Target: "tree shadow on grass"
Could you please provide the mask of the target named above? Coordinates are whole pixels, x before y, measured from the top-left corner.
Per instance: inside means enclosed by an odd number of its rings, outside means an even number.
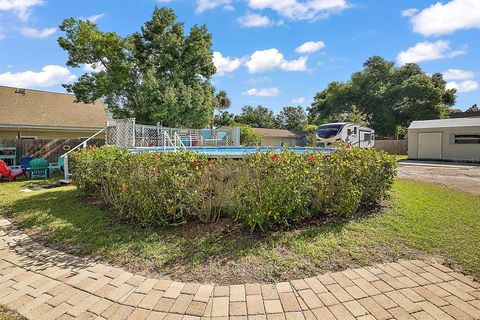
[[[86,203],[79,197],[80,193],[75,188],[63,187],[31,194],[15,201],[6,213],[26,230],[32,238],[52,247],[72,254],[94,258],[124,267],[134,272],[149,274],[153,273],[177,278],[180,273],[187,273],[194,268],[195,277],[203,277],[202,273],[217,265],[227,266],[223,271],[237,272],[235,268],[240,268],[269,274],[270,270],[257,270],[254,268],[276,268],[275,263],[281,263],[299,254],[289,249],[316,239],[340,236],[350,219],[324,218],[310,221],[282,230],[265,233],[252,233],[237,221],[226,217],[214,224],[191,222],[181,226],[165,228],[144,228],[115,221],[113,213],[102,210]],[[231,267],[248,256],[248,265]],[[257,275],[245,275],[246,279],[256,279]],[[369,217],[363,215],[354,219],[365,219]],[[209,280],[217,280],[215,274]],[[267,258],[273,255],[273,261]],[[225,276],[221,279],[226,279],[231,276]]]

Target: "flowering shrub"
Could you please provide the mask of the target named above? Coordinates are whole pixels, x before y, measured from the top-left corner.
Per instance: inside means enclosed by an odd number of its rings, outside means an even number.
[[[240,160],[223,159],[209,160],[203,155],[190,152],[133,154],[125,150],[109,147],[82,150],[72,156],[72,164],[75,170],[74,180],[83,193],[100,197],[103,202],[111,206],[119,219],[133,221],[145,225],[175,225],[191,219],[197,219],[204,222],[214,222],[224,215],[230,214],[244,222],[249,228],[265,230],[298,222],[310,217],[331,214],[348,217],[363,206],[377,203],[386,197],[395,177],[396,161],[392,156],[370,149],[340,149],[328,155],[320,153],[296,154],[286,149],[281,153],[257,153]]]

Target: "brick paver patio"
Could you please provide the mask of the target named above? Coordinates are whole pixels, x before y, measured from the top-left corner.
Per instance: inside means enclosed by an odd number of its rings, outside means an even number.
[[[146,278],[120,269],[93,262],[57,251],[35,243],[6,220],[0,220],[0,303],[31,319],[236,319],[480,319],[480,283],[439,264],[416,260],[391,263],[327,274],[305,279],[273,284],[253,284],[222,286],[207,284],[184,283],[163,279]]]

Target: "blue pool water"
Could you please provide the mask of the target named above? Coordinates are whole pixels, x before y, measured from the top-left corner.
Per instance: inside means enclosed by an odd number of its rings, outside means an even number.
[[[265,153],[269,151],[277,153],[281,153],[282,148],[261,147],[257,148],[253,147],[188,147],[185,149],[200,153],[207,154],[213,157],[224,157],[239,158],[249,154],[253,154],[259,152]],[[293,147],[288,149],[296,153],[317,152],[329,153],[333,151],[333,148],[299,147]],[[131,149],[132,153],[149,152],[173,152],[176,150],[172,148],[163,149],[165,148],[151,147],[145,148],[139,148]]]

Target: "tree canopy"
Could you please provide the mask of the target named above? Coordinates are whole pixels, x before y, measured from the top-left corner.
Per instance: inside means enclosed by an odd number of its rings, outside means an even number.
[[[411,121],[420,120],[444,118],[449,114],[451,106],[455,104],[456,94],[456,89],[446,89],[446,83],[440,73],[428,75],[416,64],[409,63],[399,67],[395,67],[393,62],[387,61],[377,55],[366,60],[363,71],[353,73],[350,80],[346,82],[332,82],[322,91],[316,94],[313,103],[308,109],[310,122],[320,123],[336,115],[347,115],[352,112],[365,116],[363,120],[371,125],[380,136],[394,136],[402,128],[408,127]]]
[[[160,123],[165,126],[206,127],[211,122],[215,104],[214,97],[214,89],[211,84],[211,78],[216,71],[212,58],[212,37],[205,26],[194,26],[190,29],[189,34],[185,36],[183,23],[177,22],[177,18],[173,10],[166,8],[155,8],[151,19],[144,24],[140,31],[123,37],[114,32],[102,32],[93,22],[71,18],[63,21],[59,29],[66,34],[58,39],[58,43],[68,54],[67,66],[74,67],[90,66],[96,69],[82,75],[74,84],[64,85],[68,92],[73,92],[78,101],[89,102],[102,98],[113,117],[135,117],[139,123],[152,124]]]
[[[276,117],[276,122],[278,127],[282,129],[293,130],[303,130],[307,123],[307,115],[304,109],[300,106],[285,106]]]
[[[465,112],[476,112],[480,111],[480,108],[476,105],[478,104],[475,104],[473,105],[466,110]]]
[[[240,115],[236,116],[235,119],[236,122],[242,123],[252,127],[263,128],[276,128],[276,122],[275,117],[273,111],[266,107],[259,105],[255,107],[247,105],[242,108]]]

